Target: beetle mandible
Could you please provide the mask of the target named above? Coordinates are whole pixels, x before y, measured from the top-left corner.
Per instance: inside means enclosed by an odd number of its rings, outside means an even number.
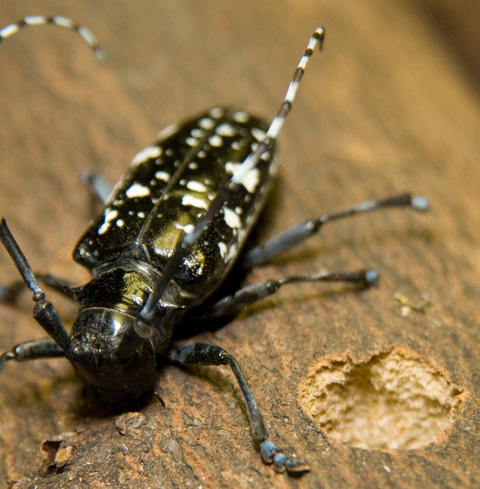
[[[262,460],[280,472],[298,473],[310,470],[306,464],[286,455],[269,440],[267,430],[253,394],[235,358],[218,346],[198,343],[182,345],[171,343],[174,327],[193,321],[234,315],[247,306],[275,292],[286,283],[340,281],[369,285],[377,282],[378,274],[372,270],[349,273],[315,273],[262,282],[239,289],[235,294],[212,303],[205,302],[227,276],[235,263],[247,270],[275,257],[316,233],[326,222],[387,207],[409,206],[418,211],[428,210],[426,197],[404,194],[381,200],[368,201],[342,211],[304,222],[244,254],[240,252],[265,203],[276,169],[274,156],[276,139],[289,112],[308,61],[316,46],[322,47],[324,28],[318,28],[313,34],[292,78],[279,111],[270,124],[243,111],[216,107],[180,125],[172,125],[160,133],[157,140],[134,157],[130,169],[108,196],[101,178],[89,175],[90,185],[105,205],[102,212],[91,224],[74,249],[74,260],[91,271],[93,279],[85,285],[75,286],[50,275],[37,276],[45,283],[73,300],[80,308],[69,336],[53,306],[46,298],[26,258],[10,231],[4,218],[0,216],[0,239],[29,289],[35,304],[33,316],[51,338],[23,342],[0,356],[0,369],[10,360],[22,361],[65,356],[90,393],[117,407],[131,405],[154,391],[157,379],[157,358],[164,355],[179,365],[229,365],[245,397],[253,438],[260,448]],[[101,60],[103,53],[91,31],[64,17],[31,16],[0,30],[0,42],[25,26],[53,24],[77,31]],[[7,297],[11,289],[2,287],[3,298]]]

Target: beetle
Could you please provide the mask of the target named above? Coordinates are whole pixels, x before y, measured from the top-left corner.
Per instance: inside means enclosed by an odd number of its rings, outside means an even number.
[[[215,107],[181,124],[175,124],[159,133],[157,140],[134,156],[129,170],[110,193],[106,191],[103,180],[94,174],[86,176],[90,186],[104,204],[103,210],[91,223],[74,250],[74,260],[91,271],[93,279],[85,285],[76,286],[51,275],[35,275],[4,219],[0,216],[0,239],[32,294],[34,317],[50,338],[23,342],[0,356],[0,369],[10,360],[22,361],[63,356],[72,364],[76,374],[84,383],[89,394],[119,408],[140,402],[148,394],[154,393],[158,371],[158,359],[163,356],[180,365],[229,365],[245,397],[253,438],[260,448],[262,460],[279,472],[298,473],[309,471],[307,464],[285,454],[271,442],[254,396],[236,360],[220,346],[199,343],[183,345],[172,342],[173,329],[194,321],[234,315],[247,306],[275,292],[282,286],[290,283],[341,281],[367,286],[377,282],[378,274],[373,269],[350,273],[314,273],[258,283],[241,288],[235,293],[215,301],[208,300],[229,274],[234,264],[246,270],[268,261],[318,232],[327,222],[388,207],[407,206],[419,211],[428,210],[426,197],[404,194],[384,199],[368,201],[334,214],[326,214],[298,225],[243,254],[241,250],[265,203],[276,172],[275,142],[291,107],[308,61],[317,45],[321,48],[325,30],[319,27],[313,34],[292,78],[279,111],[270,124],[241,110]],[[25,26],[52,24],[78,31],[100,60],[103,52],[90,30],[63,17],[33,16],[0,29],[0,42]],[[79,309],[70,334],[65,329],[52,303],[47,300],[37,278],[74,301]],[[13,289],[4,286],[1,293],[6,301]]]

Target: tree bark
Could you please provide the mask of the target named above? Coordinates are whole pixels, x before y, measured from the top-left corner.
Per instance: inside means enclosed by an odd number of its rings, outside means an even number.
[[[444,36],[449,3],[381,2],[203,1],[85,2],[43,1],[41,12],[31,0],[2,2],[1,26],[31,14],[62,14],[88,26],[96,34],[109,57],[101,67],[79,37],[61,28],[30,28],[1,43],[0,88],[0,210],[35,270],[53,273],[77,283],[86,283],[89,275],[69,258],[74,246],[93,214],[88,192],[79,179],[82,169],[90,168],[116,183],[137,151],[151,142],[160,129],[216,105],[231,105],[270,119],[276,112],[311,33],[319,24],[327,28],[324,50],[312,58],[279,141],[280,175],[255,236],[260,242],[301,221],[372,198],[409,191],[430,197],[432,211],[422,216],[407,210],[391,210],[327,225],[323,231],[280,258],[247,274],[246,283],[322,270],[343,271],[374,268],[382,275],[378,286],[359,291],[352,287],[311,284],[285,287],[219,329],[198,333],[192,340],[220,345],[237,358],[258,400],[274,443],[308,461],[312,472],[301,477],[281,476],[262,463],[251,436],[243,398],[227,368],[180,369],[167,363],[158,376],[158,392],[167,406],[152,401],[141,410],[141,416],[103,416],[82,410],[81,385],[64,359],[7,364],[0,375],[0,478],[12,487],[214,487],[363,487],[420,488],[477,487],[480,483],[480,360],[479,263],[480,101],[475,71]],[[436,389],[437,406],[455,400],[454,420],[419,447],[376,447],[371,432],[359,435],[364,448],[339,441],[341,419],[334,428],[311,417],[301,399],[308,372],[351,372],[338,385],[346,404],[352,391],[368,413],[376,389],[358,390],[367,365],[383,365],[393,351],[398,361],[389,378],[413,405],[427,394],[409,395],[403,369],[412,367],[423,378],[441,380]],[[16,307],[0,306],[0,348],[3,352],[19,342],[46,336],[31,317],[32,302],[25,291]],[[46,440],[62,440],[64,467],[46,473],[47,457],[40,448]],[[72,323],[76,308],[51,291],[47,291],[67,327]],[[19,277],[6,252],[0,251],[1,283],[12,283]],[[427,297],[431,305],[418,311],[414,308]],[[421,409],[421,424],[428,424],[430,414]],[[389,406],[400,405],[392,390]]]

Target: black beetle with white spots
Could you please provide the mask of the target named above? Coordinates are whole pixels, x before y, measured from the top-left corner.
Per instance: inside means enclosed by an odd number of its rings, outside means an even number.
[[[4,218],[0,217],[0,237],[35,301],[33,316],[50,338],[25,342],[0,356],[0,369],[10,360],[22,361],[63,356],[72,364],[78,377],[84,382],[88,393],[117,408],[135,404],[154,392],[158,373],[158,357],[164,356],[181,365],[229,365],[245,397],[253,438],[260,448],[262,460],[280,472],[299,473],[309,471],[307,464],[285,454],[271,442],[254,396],[236,360],[220,347],[201,343],[182,345],[172,343],[173,328],[195,321],[234,315],[247,306],[273,293],[286,283],[344,281],[366,286],[377,282],[379,276],[373,269],[350,273],[315,273],[262,282],[239,289],[235,294],[216,301],[207,300],[227,276],[234,264],[247,269],[266,262],[318,232],[322,225],[330,221],[387,207],[407,206],[420,211],[428,210],[428,200],[424,197],[405,194],[381,200],[368,201],[340,212],[305,221],[246,253],[240,253],[265,203],[276,171],[275,142],[291,106],[308,61],[317,45],[321,48],[325,30],[318,28],[312,36],[295,72],[279,111],[270,124],[245,112],[216,107],[181,124],[175,124],[160,132],[156,141],[135,155],[129,170],[111,192],[102,177],[87,174],[87,181],[104,205],[103,211],[90,225],[75,248],[74,259],[92,272],[92,280],[81,287],[50,275],[38,276],[39,280],[73,300],[80,310],[69,335],[65,329],[53,305],[47,300],[26,258],[10,231]],[[101,60],[104,54],[90,30],[64,17],[31,16],[0,29],[0,42],[27,26],[53,24],[77,31]],[[0,291],[3,302],[13,301],[13,288],[3,286]]]

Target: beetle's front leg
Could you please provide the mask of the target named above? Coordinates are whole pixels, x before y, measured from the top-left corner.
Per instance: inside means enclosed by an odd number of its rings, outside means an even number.
[[[27,286],[30,290],[35,304],[33,313],[34,318],[61,349],[66,352],[70,345],[70,340],[68,334],[61,323],[60,319],[53,305],[45,299],[45,295],[38,283],[28,261],[13,236],[4,218],[0,216],[0,240],[9,254]]]
[[[21,362],[38,359],[56,358],[65,356],[64,352],[53,339],[49,338],[33,340],[19,344],[11,350],[0,355],[0,371],[2,370],[5,363],[10,360],[14,360]]]
[[[295,459],[286,457],[279,448],[268,439],[268,433],[255,398],[236,360],[227,352],[218,346],[198,343],[181,346],[173,346],[167,354],[171,360],[185,366],[200,365],[229,365],[237,380],[245,399],[253,436],[255,442],[259,445],[263,462],[267,464],[273,464],[276,471],[281,473],[285,470],[290,473],[300,473],[309,471],[308,465]]]

